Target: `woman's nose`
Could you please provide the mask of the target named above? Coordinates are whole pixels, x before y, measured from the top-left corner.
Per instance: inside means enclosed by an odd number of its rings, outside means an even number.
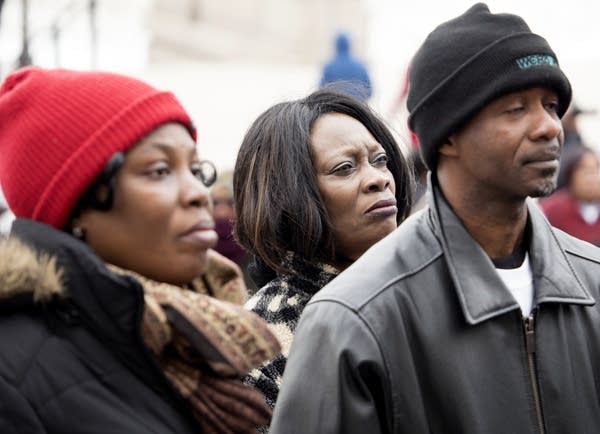
[[[192,173],[187,170],[183,177],[180,187],[183,200],[186,206],[209,207],[211,206],[210,201],[210,189]]]
[[[380,168],[369,165],[365,179],[366,191],[383,191],[388,188],[391,182],[391,173],[385,168]]]

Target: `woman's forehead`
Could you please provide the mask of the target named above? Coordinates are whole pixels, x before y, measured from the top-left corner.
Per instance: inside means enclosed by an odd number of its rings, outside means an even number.
[[[161,126],[150,132],[131,148],[131,153],[143,153],[158,150],[169,153],[178,151],[179,152],[196,153],[196,144],[188,131],[183,125],[176,123],[169,123]]]

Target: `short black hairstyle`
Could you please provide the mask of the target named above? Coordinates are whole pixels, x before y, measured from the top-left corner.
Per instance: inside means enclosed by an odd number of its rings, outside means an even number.
[[[332,227],[321,195],[317,186],[317,178],[313,164],[311,142],[311,131],[316,120],[326,113],[338,113],[347,115],[361,122],[384,149],[388,157],[388,167],[395,181],[398,211],[397,222],[401,222],[410,213],[413,190],[412,168],[405,158],[392,134],[379,117],[364,103],[329,88],[324,88],[302,99],[276,104],[260,115],[249,128],[242,142],[235,165],[233,182],[236,219],[234,226],[234,235],[242,246],[274,270],[286,274],[294,273],[282,266],[282,261],[289,250],[309,261],[331,262],[336,258]]]

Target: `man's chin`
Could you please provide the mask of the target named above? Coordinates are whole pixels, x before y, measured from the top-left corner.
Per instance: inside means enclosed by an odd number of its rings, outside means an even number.
[[[552,179],[538,186],[531,192],[530,192],[529,196],[533,198],[540,198],[548,196],[555,191],[557,186],[556,179]]]

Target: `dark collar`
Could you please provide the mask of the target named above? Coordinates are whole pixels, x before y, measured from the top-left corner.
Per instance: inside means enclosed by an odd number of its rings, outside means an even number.
[[[438,187],[434,186],[430,190],[431,204],[430,209],[431,221],[443,247],[450,274],[466,320],[472,325],[520,307],[495,270],[492,261],[481,247],[472,237],[446,201]],[[528,198],[527,203],[529,224],[531,228],[531,236],[529,252],[534,281],[536,304],[540,305],[548,302],[593,305],[595,302],[583,285],[574,270],[551,228],[535,204]]]
[[[331,265],[319,262],[313,262],[307,261],[297,254],[289,251],[282,262],[286,269],[292,270],[294,274],[279,275],[278,278],[286,281],[293,287],[301,290],[309,294],[314,294],[320,290],[335,277],[339,274],[339,270]]]
[[[162,372],[158,364],[143,342],[140,329],[144,306],[144,297],[142,285],[132,277],[111,272],[102,261],[89,246],[68,234],[41,223],[24,219],[18,219],[13,222],[11,236],[17,237],[24,243],[41,253],[46,253],[56,258],[58,267],[62,270],[67,298],[65,304],[70,303],[79,313],[76,317],[92,334],[104,344],[136,375],[147,385],[165,398],[169,397],[177,405],[183,408],[189,405],[174,389]],[[191,412],[187,416],[192,420]]]
[[[66,295],[85,317],[89,326],[106,339],[121,344],[131,344],[137,337],[138,326],[143,310],[143,291],[138,282],[131,278],[117,275],[108,270],[103,262],[88,245],[68,234],[41,223],[26,219],[18,219],[13,222],[11,234],[38,252],[47,254],[56,258],[58,267],[63,273],[63,283]]]

